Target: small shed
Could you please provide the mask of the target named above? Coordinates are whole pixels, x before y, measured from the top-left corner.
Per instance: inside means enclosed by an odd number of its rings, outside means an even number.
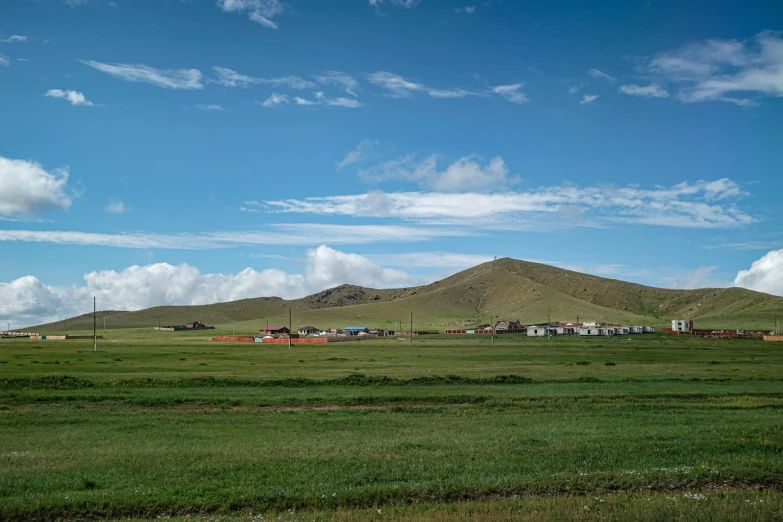
[[[547,326],[529,326],[527,329],[527,336],[532,337],[543,337],[547,335]]]
[[[190,322],[186,323],[185,327],[188,329],[195,329],[202,328],[203,326],[200,322],[196,321],[192,321],[194,322]]]

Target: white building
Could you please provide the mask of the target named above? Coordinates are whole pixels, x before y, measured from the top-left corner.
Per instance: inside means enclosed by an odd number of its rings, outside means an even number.
[[[596,336],[603,334],[599,333],[600,327],[594,326],[594,322],[593,325],[585,325],[579,328],[579,336]]]
[[[598,330],[600,336],[614,336],[616,332],[614,327],[599,327]]]
[[[644,333],[644,327],[640,326],[630,326],[630,333],[633,334],[640,334]]]
[[[527,329],[527,336],[532,337],[545,337],[547,334],[547,326],[529,326]]]
[[[578,324],[572,323],[568,323],[564,325],[560,323],[556,328],[557,334],[562,335],[578,335],[580,328]]]
[[[643,328],[643,333],[655,333],[656,331],[657,330],[653,327],[645,326]]]
[[[616,335],[626,335],[631,333],[630,327],[626,326],[617,326],[619,327],[614,327],[614,331]]]
[[[685,320],[672,320],[672,324],[671,329],[677,332],[690,332],[692,329],[692,322]]]

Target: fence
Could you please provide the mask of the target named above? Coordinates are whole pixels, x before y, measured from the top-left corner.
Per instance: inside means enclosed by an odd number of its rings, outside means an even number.
[[[330,340],[324,337],[319,337],[315,338],[291,338],[290,340],[291,344],[321,344],[326,343]],[[273,338],[271,339],[263,339],[263,343],[268,344],[288,344],[289,339],[285,338]]]
[[[783,342],[783,335],[767,335],[762,338],[766,341],[772,341]]]
[[[217,336],[213,338],[214,341],[233,342],[254,342],[254,337],[250,337],[228,336]]]

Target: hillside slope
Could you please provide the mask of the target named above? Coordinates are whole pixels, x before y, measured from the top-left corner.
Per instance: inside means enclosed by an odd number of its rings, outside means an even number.
[[[362,323],[370,326],[391,327],[397,322],[407,323],[412,312],[420,328],[467,322],[488,322],[492,316],[516,319],[529,323],[544,322],[551,316],[552,320],[591,320],[633,323],[664,324],[672,318],[693,318],[703,327],[764,327],[773,325],[775,317],[783,318],[783,298],[738,288],[687,290],[662,289],[570,271],[541,264],[505,258],[479,265],[429,285],[410,288],[378,290],[349,285],[344,285],[295,300],[285,300],[275,297],[262,297],[208,305],[155,307],[141,311],[104,313],[107,328],[151,327],[197,320],[209,324],[230,324],[237,321],[241,327],[256,329],[267,324],[287,324],[289,308],[296,318],[294,326],[310,323],[320,327],[341,327],[348,323]],[[87,314],[67,320],[69,330],[92,329],[92,316]],[[62,331],[64,322],[32,327],[42,331]],[[103,328],[103,318],[99,316],[99,327]]]

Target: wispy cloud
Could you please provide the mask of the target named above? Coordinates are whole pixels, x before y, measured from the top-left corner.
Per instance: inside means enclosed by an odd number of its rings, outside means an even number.
[[[390,4],[397,7],[409,8],[413,8],[417,6],[422,0],[389,0]],[[369,5],[376,8],[376,9],[386,2],[386,0],[368,0]]]
[[[597,95],[589,95],[585,94],[582,98],[580,102],[580,104],[584,105],[593,103],[599,96]]]
[[[290,103],[290,97],[284,94],[272,93],[267,99],[260,103],[260,105],[267,108],[278,107],[285,105]]]
[[[461,88],[438,89],[426,85],[408,80],[401,76],[388,72],[380,71],[368,75],[368,81],[374,85],[380,87],[388,92],[390,96],[400,98],[407,98],[412,96],[417,93],[423,93],[435,98],[463,98],[474,93]]]
[[[608,81],[611,83],[616,83],[618,79],[598,69],[590,69],[588,72],[589,75],[593,77],[603,79]]]
[[[172,89],[195,90],[202,89],[202,73],[196,69],[158,69],[142,64],[105,63],[89,60],[79,60],[84,64],[104,73],[126,81],[151,84],[159,87]]]
[[[494,227],[550,227],[554,224],[560,226],[601,226],[611,224],[633,224],[688,228],[734,228],[754,223],[756,219],[739,209],[733,201],[745,194],[733,180],[725,179],[713,181],[684,182],[673,186],[644,189],[638,187],[594,186],[580,187],[569,185],[542,187],[533,191],[488,193],[472,192],[453,193],[443,192],[374,192],[356,195],[319,197],[270,201],[267,207],[282,212],[304,213],[325,215],[376,216],[431,223]]]
[[[10,60],[8,56],[1,53],[0,54],[0,66],[7,67],[10,65]]]
[[[209,112],[229,112],[222,105],[216,104],[198,104],[200,105],[195,105],[195,109],[196,108],[202,111]]]
[[[665,98],[669,97],[668,91],[659,85],[654,83],[646,86],[642,86],[635,84],[621,85],[618,90],[619,92],[630,95],[642,97],[657,98]]]
[[[577,93],[587,85],[586,83],[580,83],[578,84],[569,86],[568,92],[569,96]]]
[[[470,5],[472,6],[465,6],[458,8],[454,9],[454,12],[458,14],[462,13],[465,14],[474,14],[476,10],[476,6],[474,5]]]
[[[92,102],[86,99],[83,93],[71,90],[50,89],[46,92],[44,96],[54,98],[65,99],[73,105],[80,106],[93,106]]]
[[[232,69],[218,66],[214,66],[215,77],[208,81],[227,87],[246,87],[257,84],[264,84],[279,87],[285,86],[294,89],[302,89],[313,88],[317,85],[309,80],[305,80],[298,76],[291,75],[282,77],[270,78],[254,77],[238,73]]]
[[[0,42],[5,43],[16,43],[25,42],[28,40],[27,36],[17,35],[12,35],[7,38],[3,39],[0,39]]]
[[[502,157],[494,157],[484,165],[480,164],[480,159],[477,155],[466,156],[451,163],[441,170],[438,165],[442,158],[437,155],[431,155],[418,162],[413,156],[409,155],[401,158],[384,162],[377,165],[359,170],[358,176],[369,183],[380,183],[386,181],[403,181],[412,182],[422,187],[440,192],[453,192],[468,191],[491,192],[503,190],[519,181],[518,176],[511,175]]]
[[[349,95],[356,97],[359,86],[358,81],[352,77],[344,73],[336,71],[329,71],[323,74],[314,76],[317,82],[324,85],[336,85],[343,89]]]
[[[367,257],[383,265],[401,267],[436,268],[453,268],[460,269],[472,267],[493,260],[493,256],[487,255],[432,251],[422,251],[418,252],[374,254],[367,255]]]
[[[703,42],[690,44],[675,50],[657,54],[646,63],[647,73],[657,75],[679,86],[677,99],[687,103],[711,101],[722,101],[744,106],[751,106],[757,103],[750,95],[757,97],[783,97],[783,39],[779,32],[763,31],[749,41],[710,39]]]
[[[62,244],[140,249],[207,250],[232,247],[267,245],[296,246],[326,244],[357,244],[411,242],[425,241],[441,237],[471,235],[471,233],[457,228],[386,225],[339,225],[320,223],[270,224],[265,231],[240,231],[167,234],[149,233],[108,234],[77,231],[0,230],[0,241]],[[249,207],[255,202],[248,202]]]
[[[120,214],[124,213],[129,210],[130,210],[123,201],[113,201],[106,205],[104,210],[109,213]]]
[[[217,5],[225,12],[233,12],[246,13],[250,20],[263,26],[272,29],[277,29],[278,25],[272,19],[284,12],[283,4],[278,0],[218,0]]]
[[[521,83],[514,83],[516,84],[503,85],[492,88],[491,91],[500,96],[513,103],[520,104],[527,103],[529,100],[525,94],[521,90],[525,84]]]
[[[336,165],[338,170],[349,165],[361,162],[368,159],[372,150],[380,144],[377,140],[364,140],[359,143],[355,149],[351,151]]]
[[[322,106],[326,106],[350,108],[357,108],[363,106],[360,102],[353,98],[337,97],[339,98],[332,98],[325,96],[323,92],[315,92],[313,100],[298,96],[292,98],[286,94],[274,93],[268,97],[264,102],[255,102],[266,108],[279,107],[293,103],[296,105],[305,107]]]

